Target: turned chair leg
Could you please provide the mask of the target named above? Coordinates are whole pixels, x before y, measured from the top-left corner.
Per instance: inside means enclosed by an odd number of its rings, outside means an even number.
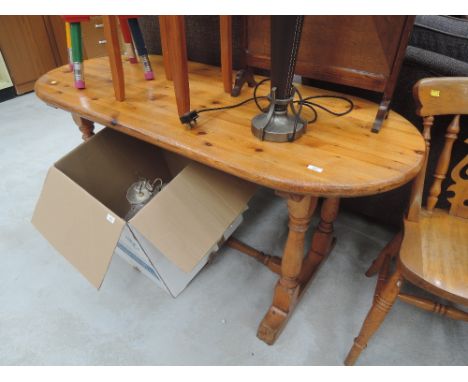
[[[454,307],[442,304],[431,300],[402,293],[401,292],[398,296],[399,299],[405,302],[413,305],[426,311],[438,314],[442,316],[457,320],[462,320],[468,322],[468,312],[463,311]]]
[[[176,96],[176,103],[179,116],[181,116],[190,111],[190,95],[187,53],[184,16],[176,15],[167,16],[163,16],[166,20],[164,21],[166,26],[167,42],[166,42],[169,53],[169,59],[171,66],[170,72],[173,80],[174,91]]]
[[[399,269],[397,269],[391,277],[386,285],[382,289],[379,295],[375,298],[371,308],[367,315],[360,332],[357,338],[355,338],[353,346],[347,356],[345,361],[345,365],[354,365],[362,350],[366,347],[369,340],[373,334],[377,331],[396,300],[403,282],[403,278]]]
[[[367,277],[371,277],[375,275],[382,267],[388,255],[391,259],[398,253],[400,249],[403,236],[402,231],[399,231],[393,238],[382,250],[366,272],[365,274]]]
[[[374,294],[374,300],[379,296],[382,289],[387,283],[390,275],[392,260],[392,256],[388,253],[382,264],[378,273],[378,275],[375,289]]]

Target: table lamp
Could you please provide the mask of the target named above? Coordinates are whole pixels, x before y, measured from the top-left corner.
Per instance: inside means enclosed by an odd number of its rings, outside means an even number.
[[[278,142],[285,142],[292,141],[300,137],[305,131],[307,123],[300,115],[302,105],[298,102],[292,102],[297,91],[292,84],[300,41],[304,16],[271,16],[271,86],[269,98],[271,104],[263,112],[252,119],[251,129],[254,136],[262,140]],[[287,112],[289,107],[291,113]]]

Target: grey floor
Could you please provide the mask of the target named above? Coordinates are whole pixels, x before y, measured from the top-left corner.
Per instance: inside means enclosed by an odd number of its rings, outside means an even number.
[[[256,328],[270,303],[276,276],[255,261],[227,248],[222,249],[215,261],[203,270],[177,299],[171,298],[119,258],[114,259],[102,288],[98,292],[62,258],[32,226],[30,219],[48,168],[59,158],[80,143],[80,135],[67,113],[48,107],[32,93],[0,104],[0,364],[5,365],[236,365],[341,365],[370,305],[375,279],[368,279],[363,274],[372,259],[393,235],[388,229],[371,223],[358,216],[342,212],[336,224],[337,246],[303,297],[287,327],[274,346],[268,346],[256,338]],[[468,325],[427,313],[398,301],[381,328],[359,360],[359,365],[468,365]],[[265,252],[280,255],[286,235],[286,211],[284,203],[267,190],[261,190],[253,199],[244,223],[235,235]]]

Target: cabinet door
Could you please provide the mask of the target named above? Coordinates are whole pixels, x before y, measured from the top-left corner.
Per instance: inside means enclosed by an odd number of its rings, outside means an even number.
[[[35,81],[42,75],[60,64],[56,61],[56,57],[43,16],[0,16],[0,47],[10,75],[18,94],[21,94],[33,90]]]
[[[82,41],[84,53],[84,57],[87,59],[107,56],[106,40],[104,35],[103,22],[101,16],[91,16],[90,21],[88,22],[83,22],[81,27],[82,29]]]
[[[47,31],[49,35],[49,39],[55,56],[55,61],[57,62],[57,66],[64,65],[68,64],[68,52],[67,47],[65,27],[65,23],[64,19],[60,16],[53,15],[55,16],[43,16]]]

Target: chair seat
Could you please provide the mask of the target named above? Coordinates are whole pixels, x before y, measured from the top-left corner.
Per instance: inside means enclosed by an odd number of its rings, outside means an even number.
[[[405,277],[410,281],[430,292],[457,303],[468,305],[468,219],[458,217],[450,215],[444,210],[435,209],[432,213],[422,210],[419,222],[404,220],[404,237],[400,252],[400,260]]]

